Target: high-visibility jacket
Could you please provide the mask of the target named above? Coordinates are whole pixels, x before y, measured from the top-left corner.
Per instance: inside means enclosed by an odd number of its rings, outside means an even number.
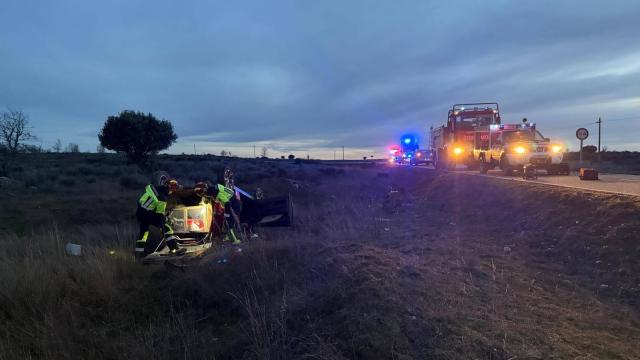
[[[216,201],[221,202],[219,203],[225,204],[231,200],[235,194],[233,190],[226,187],[224,185],[218,184],[217,187]]]
[[[145,187],[145,191],[139,199],[138,202],[141,207],[146,210],[154,212],[165,215],[167,207],[167,203],[163,198],[158,192],[155,187],[150,184]]]

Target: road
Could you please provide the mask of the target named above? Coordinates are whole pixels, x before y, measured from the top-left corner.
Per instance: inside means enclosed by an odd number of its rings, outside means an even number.
[[[573,174],[568,176],[547,175],[543,173],[539,174],[537,180],[525,180],[517,174],[513,176],[505,176],[501,170],[493,170],[484,175],[474,171],[469,171],[462,168],[454,170],[459,173],[471,176],[489,177],[494,178],[501,179],[505,181],[518,181],[545,184],[549,185],[593,191],[603,192],[635,196],[640,196],[640,175],[612,174],[599,174],[600,180],[594,181],[584,181],[579,179],[577,175]],[[433,170],[433,168],[420,166],[419,168],[427,170]]]
[[[627,195],[634,196],[640,196],[640,175],[612,174],[599,174],[600,180],[594,181],[586,181],[580,180],[576,174],[565,176],[547,175],[543,172],[539,174],[538,180],[524,180],[517,174],[513,176],[505,176],[501,170],[491,170],[487,175],[480,174],[476,171],[468,171],[462,165],[454,171],[467,175],[480,176],[502,179],[506,181],[517,181],[530,182],[571,188]],[[387,162],[384,160],[369,160],[365,161],[359,160],[348,160],[344,161],[321,161],[328,165],[355,165],[374,162]],[[419,166],[415,168],[434,171],[434,168],[430,166]]]
[[[636,175],[614,174],[599,174],[600,180],[594,181],[581,181],[577,175],[562,176],[539,174],[538,180],[525,180],[518,176],[505,176],[502,171],[494,170],[487,174],[483,175],[473,171],[462,171],[464,174],[497,178],[507,181],[514,181],[531,182],[551,185],[579,189],[629,195],[636,196],[640,196],[640,176]]]

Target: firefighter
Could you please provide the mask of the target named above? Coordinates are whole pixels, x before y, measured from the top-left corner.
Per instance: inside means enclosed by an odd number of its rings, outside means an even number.
[[[194,187],[194,191],[198,196],[208,198],[213,200],[215,235],[222,235],[222,229],[223,221],[226,220],[228,225],[228,231],[225,235],[225,241],[229,241],[233,244],[239,244],[240,241],[235,232],[235,226],[239,220],[239,216],[242,208],[242,205],[239,197],[234,190],[228,188],[221,184],[210,187],[204,182],[199,182]]]
[[[161,229],[166,244],[169,248],[170,254],[179,255],[184,253],[186,249],[180,248],[174,235],[171,225],[168,221],[167,216],[172,206],[168,205],[169,200],[171,195],[179,188],[177,180],[168,177],[164,175],[160,178],[158,188],[150,184],[145,187],[145,191],[139,199],[136,215],[140,225],[140,231],[135,250],[136,257],[141,258],[145,256],[145,247],[149,234],[149,227],[152,225]]]

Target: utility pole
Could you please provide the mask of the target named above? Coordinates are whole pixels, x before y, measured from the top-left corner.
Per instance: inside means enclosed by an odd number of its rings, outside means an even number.
[[[336,159],[336,150],[334,150],[334,162]]]
[[[254,143],[253,148],[253,156],[255,159],[256,155],[256,146]]]
[[[344,153],[344,146],[342,146],[342,160],[344,161],[345,160]]]
[[[194,155],[197,155],[196,148],[196,144],[194,144]]]
[[[598,162],[601,162],[601,127],[602,121],[600,116],[597,122],[598,124]]]

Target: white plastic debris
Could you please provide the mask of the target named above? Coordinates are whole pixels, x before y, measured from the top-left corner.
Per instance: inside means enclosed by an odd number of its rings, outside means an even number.
[[[65,246],[65,250],[68,255],[76,256],[80,256],[81,254],[81,245],[71,243],[67,243]]]

